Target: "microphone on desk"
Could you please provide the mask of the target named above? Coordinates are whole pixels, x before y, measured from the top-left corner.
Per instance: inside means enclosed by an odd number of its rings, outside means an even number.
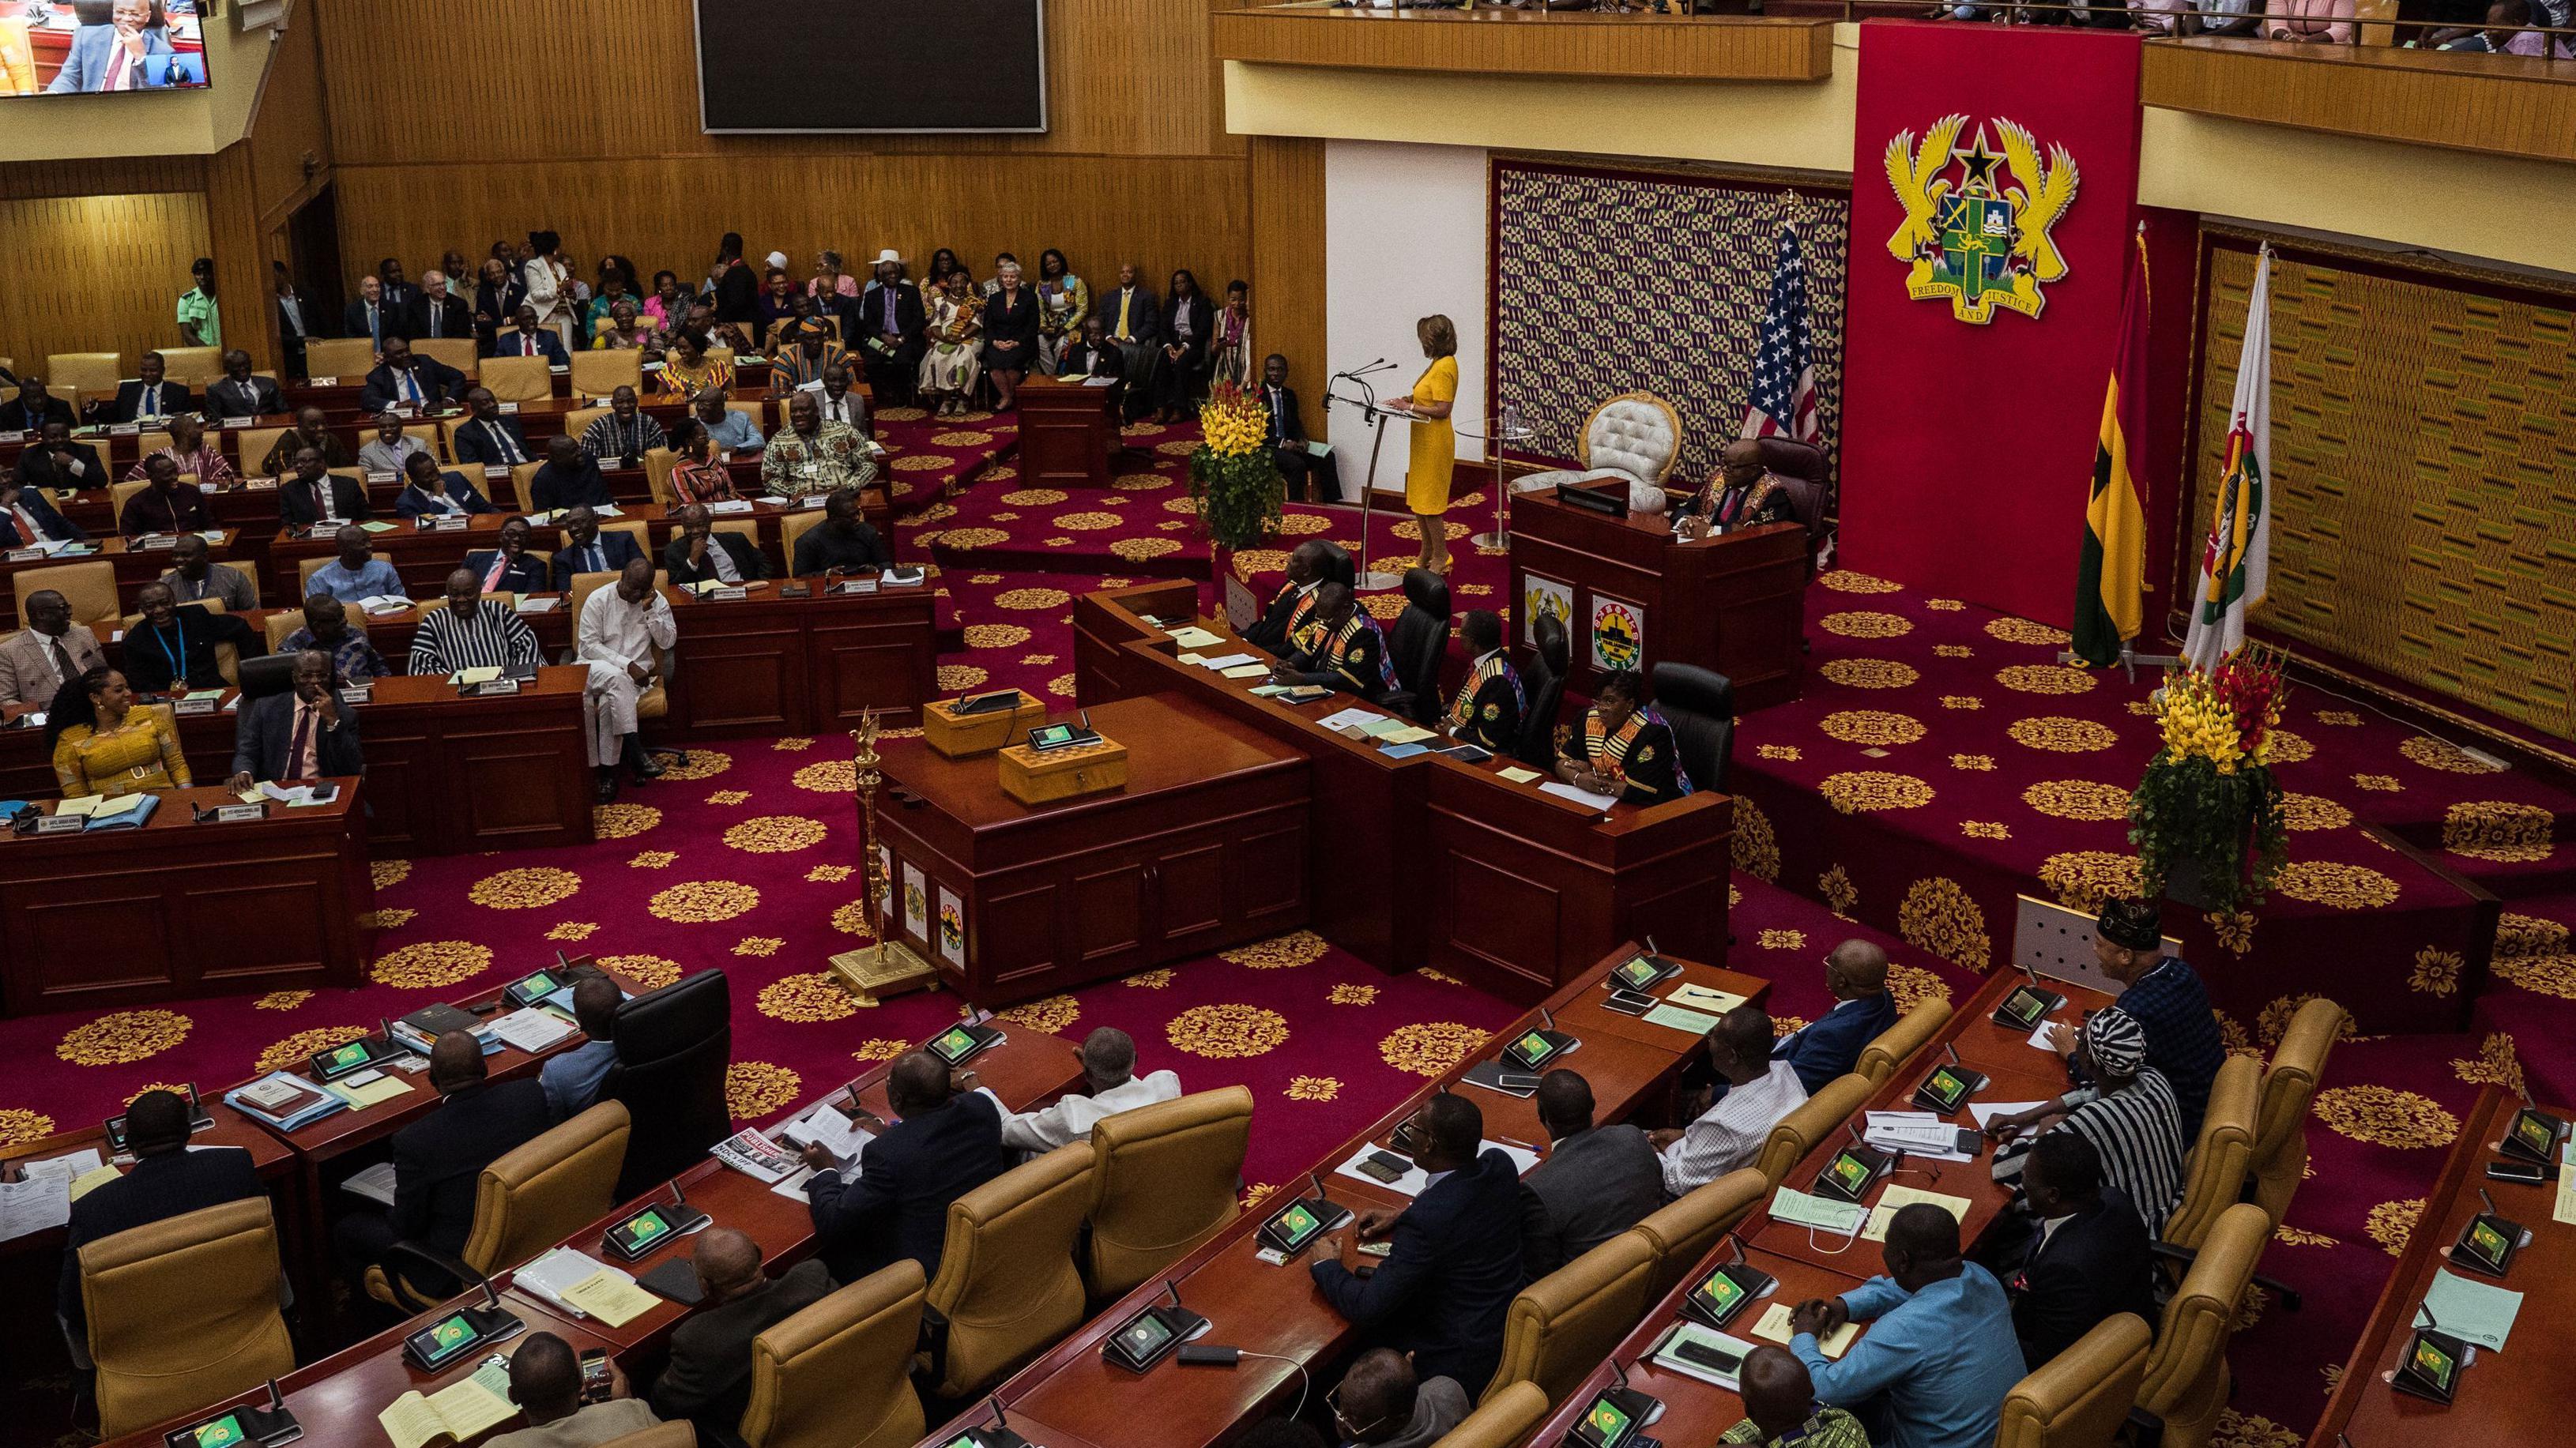
[[[2488,1215],[2493,1216],[2499,1216],[2500,1214],[2487,1189],[2479,1186],[2478,1191]]]

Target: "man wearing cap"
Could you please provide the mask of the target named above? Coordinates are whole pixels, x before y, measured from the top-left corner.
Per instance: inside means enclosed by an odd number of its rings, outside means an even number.
[[[844,313],[844,344],[864,358],[866,373],[880,405],[909,405],[927,317],[919,287],[903,277],[903,261],[891,248],[880,251],[874,263],[875,278],[867,287],[854,312]]]
[[[2134,1207],[2150,1234],[2156,1235],[2183,1195],[2186,1142],[2174,1089],[2162,1073],[2147,1064],[2147,1039],[2137,1019],[2114,1005],[2092,1014],[2082,1025],[2074,1051],[2074,1064],[2097,1084],[2088,1099],[2068,1107],[2068,1101],[2050,1102],[1995,1120],[1988,1133],[2013,1144],[1999,1151],[1992,1171],[1999,1181],[2017,1181],[2032,1137],[2042,1130],[2068,1129],[2084,1137],[2100,1156],[2102,1181],[2117,1189]]]
[[[2096,957],[2104,973],[2124,987],[2116,1002],[2145,1031],[2146,1059],[2170,1082],[2179,1107],[2185,1141],[2196,1140],[2214,1076],[2226,1053],[2207,992],[2198,976],[2184,960],[2164,954],[2158,905],[2153,900],[2113,898],[2104,903],[2097,918]],[[2071,1056],[2076,1042],[2074,1027],[2061,1024],[2050,1027],[2050,1044],[2062,1056]],[[2069,1062],[2078,1090],[2068,1094],[2061,1103],[2069,1109],[2081,1104],[2087,1079],[2079,1065]]]

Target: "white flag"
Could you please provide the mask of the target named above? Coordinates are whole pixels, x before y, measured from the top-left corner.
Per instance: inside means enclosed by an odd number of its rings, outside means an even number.
[[[2257,258],[2257,276],[2250,297],[2231,412],[2226,461],[2211,528],[2206,538],[2198,591],[2192,601],[2183,659],[2193,666],[2209,671],[2244,642],[2246,613],[2267,591],[2270,515],[2268,506],[2271,361],[2267,246]]]

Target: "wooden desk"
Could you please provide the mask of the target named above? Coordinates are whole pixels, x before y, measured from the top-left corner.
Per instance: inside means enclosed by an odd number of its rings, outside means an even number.
[[[1110,408],[1110,399],[1123,390],[1115,387],[1091,387],[1033,373],[1023,381],[1019,393],[1021,478],[1024,487],[1103,488],[1110,486],[1110,454],[1119,435],[1119,421]]]
[[[917,740],[889,744],[883,768],[890,788],[915,794],[880,808],[877,817],[907,892],[920,875],[924,929],[911,928],[899,890],[895,922],[915,949],[968,999],[988,1004],[1042,995],[1292,930],[1306,922],[1308,894],[1308,767],[1304,755],[1213,709],[1173,695],[1105,703],[1090,710],[1090,726],[1129,751],[1123,789],[1025,807],[1000,791],[996,755],[948,760]],[[941,940],[940,916],[952,908],[962,911],[963,940],[952,947]]]
[[[94,551],[71,557],[0,558],[0,625],[12,630],[18,626],[14,579],[18,573],[30,570],[103,561],[113,568],[120,606],[128,615],[139,611],[138,593],[171,567],[171,541],[143,549],[123,537],[93,537],[90,546]],[[220,561],[236,561],[232,551],[239,538],[228,530],[221,538],[209,540],[211,556]],[[95,625],[103,636],[114,625]]]
[[[283,1187],[295,1178],[297,1162],[292,1149],[210,1097],[202,1096],[214,1123],[193,1133],[191,1146],[240,1148],[250,1153],[254,1170],[270,1188],[281,1229],[288,1227],[294,1194]],[[132,1158],[115,1156],[106,1141],[105,1123],[0,1147],[0,1163],[15,1179],[17,1168],[92,1148],[110,1165],[131,1171]],[[60,1251],[67,1244],[66,1228],[54,1227],[0,1241],[0,1256],[13,1257]],[[50,1298],[45,1316],[51,1317]]]
[[[1612,517],[1564,505],[1551,490],[1511,498],[1511,592],[1518,645],[1530,643],[1532,576],[1572,589],[1568,692],[1590,695],[1604,674],[1595,665],[1593,618],[1597,607],[1624,607],[1643,635],[1641,659],[1628,637],[1630,664],[1649,674],[1657,662],[1674,661],[1713,669],[1732,680],[1738,712],[1748,712],[1798,698],[1805,664],[1801,615],[1807,579],[1807,534],[1799,524],[1775,524],[1693,541],[1677,541],[1661,513]]]
[[[2576,1402],[2576,1359],[2565,1350],[2576,1281],[2576,1228],[2554,1221],[2555,1177],[2537,1186],[2488,1180],[2484,1165],[2500,1156],[2495,1143],[2526,1101],[2491,1084],[2482,1090],[2455,1143],[2315,1430],[2307,1440],[2310,1448],[2411,1443],[2541,1444],[2564,1441],[2569,1403]],[[2505,1353],[2484,1352],[2460,1374],[2453,1402],[2445,1405],[2399,1393],[2385,1380],[2409,1342],[2414,1313],[2470,1219],[2485,1209],[2479,1191],[2492,1196],[2497,1214],[2530,1230],[2532,1238],[2500,1281],[2464,1269],[2456,1275],[2527,1294]],[[2566,1120],[2566,1107],[2540,1106]]]
[[[11,942],[0,979],[0,1004],[8,1015],[135,1004],[217,993],[357,986],[367,956],[368,934],[359,921],[374,905],[359,779],[348,778],[332,804],[300,808],[272,807],[268,818],[254,822],[196,825],[191,809],[239,802],[221,787],[164,791],[153,817],[142,829],[0,837],[0,930]]]
[[[1250,694],[1260,679],[1231,680],[1177,661],[1178,647],[1143,617],[1189,620],[1194,604],[1194,585],[1180,581],[1086,595],[1075,609],[1077,694],[1085,703],[1166,692],[1209,705],[1307,754],[1313,769],[1309,875],[1335,884],[1314,894],[1312,925],[1327,939],[1389,973],[1434,965],[1504,998],[1527,1001],[1547,994],[1621,939],[1653,936],[1672,954],[1715,959],[1724,955],[1730,799],[1710,791],[1654,806],[1614,805],[1608,814],[1500,777],[1507,759],[1474,766],[1437,753],[1390,760],[1375,744],[1322,729],[1317,721],[1354,700],[1341,698],[1300,708]],[[1220,652],[1267,653],[1230,637]],[[1228,634],[1224,620],[1202,619],[1199,626]]]

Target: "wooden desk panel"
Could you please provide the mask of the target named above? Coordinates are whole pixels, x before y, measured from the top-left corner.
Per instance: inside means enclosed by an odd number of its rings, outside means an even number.
[[[442,678],[403,676],[376,681],[374,702],[357,707],[376,812],[372,837],[381,853],[419,856],[585,844],[594,839],[587,738],[581,716],[587,669],[549,665],[517,695],[464,699]]]
[[[1108,405],[1109,398],[1123,389],[1069,383],[1032,373],[1019,388],[1020,464],[1023,487],[1106,488],[1110,485],[1110,451],[1115,447],[1120,428]]]
[[[1341,10],[1267,3],[1218,12],[1211,18],[1216,51],[1223,60],[1294,66],[1523,76],[1809,82],[1826,79],[1833,71],[1832,21],[1738,16],[1694,17],[1503,10]]]

